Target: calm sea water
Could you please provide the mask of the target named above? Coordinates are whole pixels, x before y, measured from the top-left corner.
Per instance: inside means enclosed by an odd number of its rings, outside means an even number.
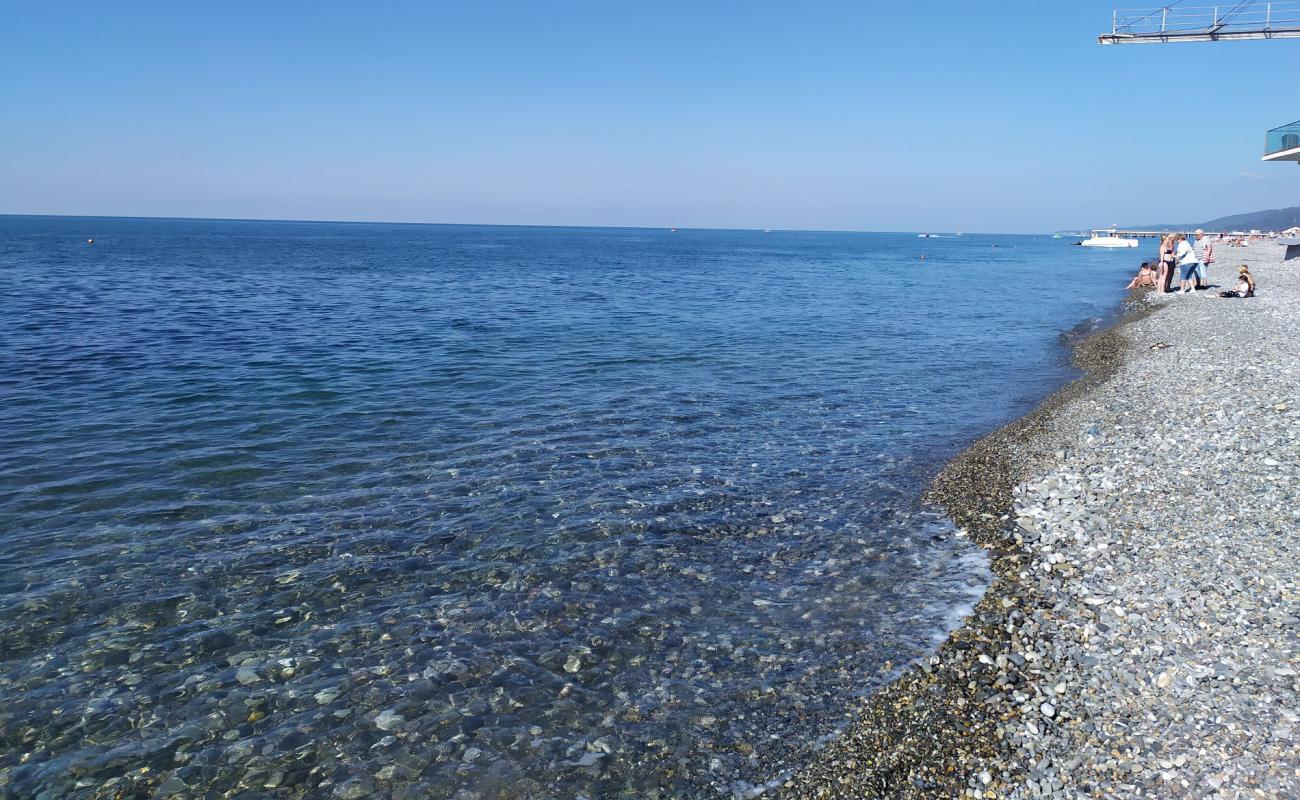
[[[579,797],[730,796],[782,774],[846,721],[851,701],[933,646],[983,592],[986,560],[918,499],[927,480],[961,445],[1025,410],[1069,377],[1061,333],[1115,308],[1137,257],[1084,250],[1047,237],[915,235],[366,225],[4,217],[0,232],[0,796],[115,796],[193,788],[210,796]]]

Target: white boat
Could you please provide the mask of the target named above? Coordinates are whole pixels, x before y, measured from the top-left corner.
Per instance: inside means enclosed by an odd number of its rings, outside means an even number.
[[[1137,239],[1122,237],[1118,235],[1116,229],[1105,229],[1093,230],[1091,237],[1079,243],[1085,247],[1125,248],[1138,247],[1139,243]]]
[[[928,233],[920,233],[922,234],[918,234],[918,238],[934,238],[932,234]]]

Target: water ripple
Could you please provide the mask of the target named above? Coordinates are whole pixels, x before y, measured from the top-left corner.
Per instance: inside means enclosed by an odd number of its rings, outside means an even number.
[[[181,791],[317,796],[400,787],[420,796],[615,797],[730,795],[798,763],[816,738],[847,722],[851,699],[925,652],[984,587],[984,561],[917,499],[928,475],[964,441],[1016,413],[1067,376],[1057,332],[1116,301],[1124,265],[1027,237],[995,250],[983,236],[927,242],[891,235],[620,231],[0,217],[0,794],[101,797]],[[1072,259],[1102,278],[1056,293],[1038,274]]]

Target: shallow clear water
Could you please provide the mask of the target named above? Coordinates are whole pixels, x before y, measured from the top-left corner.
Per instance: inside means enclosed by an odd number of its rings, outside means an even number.
[[[918,500],[927,478],[965,442],[1023,411],[1070,376],[1059,337],[1079,321],[1114,308],[1135,257],[1087,251],[1047,237],[973,236],[921,240],[913,235],[411,226],[0,217],[0,794],[107,795],[188,785],[223,795],[387,796],[590,797],[729,794],[776,777],[847,720],[848,701],[931,648],[985,587],[986,561]]]

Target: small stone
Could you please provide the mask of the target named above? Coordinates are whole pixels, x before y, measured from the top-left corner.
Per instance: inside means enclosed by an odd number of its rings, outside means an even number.
[[[247,685],[258,682],[262,680],[261,676],[252,668],[248,666],[241,666],[236,673],[236,680],[242,685]]]
[[[566,672],[575,673],[581,669],[582,663],[580,659],[575,655],[569,655],[563,667]]]
[[[373,794],[374,790],[374,783],[367,778],[353,777],[334,787],[333,796],[342,800],[361,800]]]
[[[405,721],[403,716],[399,715],[390,709],[380,713],[374,720],[376,727],[384,731],[389,731],[396,727]]]

